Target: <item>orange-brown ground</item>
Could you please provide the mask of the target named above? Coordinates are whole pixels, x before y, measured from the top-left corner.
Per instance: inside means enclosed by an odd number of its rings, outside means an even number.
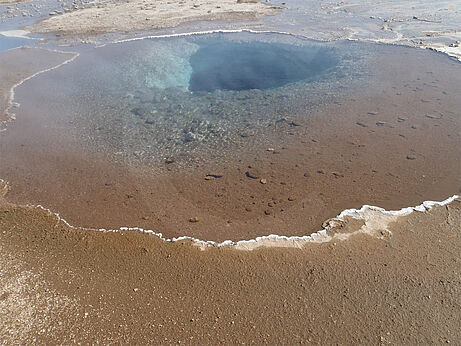
[[[201,250],[185,244],[164,242],[155,237],[135,232],[107,233],[70,229],[44,210],[15,206],[2,202],[0,209],[0,340],[4,343],[98,343],[199,344],[276,344],[312,343],[319,344],[425,344],[458,343],[461,339],[459,324],[461,313],[460,298],[461,204],[459,200],[445,206],[400,218],[388,227],[393,235],[380,239],[365,235],[354,236],[345,241],[307,245],[302,249],[284,249],[268,248],[250,252],[226,249]],[[352,222],[350,228],[361,226]]]
[[[74,137],[62,131],[66,125],[65,118],[29,107],[24,96],[18,117],[0,137],[0,177],[10,182],[12,188],[6,199],[17,204],[40,204],[58,213],[75,226],[117,228],[124,226],[137,226],[161,232],[167,237],[187,235],[206,240],[247,239],[271,233],[286,235],[305,235],[319,230],[323,222],[348,208],[360,208],[364,203],[394,209],[420,204],[423,200],[442,200],[459,192],[461,185],[461,122],[460,113],[461,76],[458,64],[441,55],[413,50],[401,55],[383,57],[376,79],[376,83],[351,99],[341,99],[330,105],[321,106],[318,111],[295,118],[285,115],[299,126],[292,126],[287,122],[276,123],[264,129],[262,135],[244,137],[239,144],[241,155],[218,161],[207,160],[184,166],[180,161],[142,170],[99,152],[99,148],[82,146],[81,134]],[[41,76],[27,82],[28,89],[40,88]],[[262,137],[268,138],[274,150],[269,151],[257,141]],[[417,73],[405,61],[424,66]],[[206,180],[206,174],[217,173],[223,177]],[[249,171],[258,178],[252,179],[245,174]]]

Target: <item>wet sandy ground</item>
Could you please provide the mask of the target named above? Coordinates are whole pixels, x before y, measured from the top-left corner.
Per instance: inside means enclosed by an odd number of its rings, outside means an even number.
[[[402,217],[389,226],[390,233],[382,239],[361,235],[333,243],[307,245],[302,249],[263,249],[250,252],[225,249],[200,250],[184,244],[164,242],[155,237],[134,232],[112,233],[71,230],[45,211],[1,203],[0,209],[0,320],[0,335],[4,342],[34,343],[109,342],[167,344],[192,344],[295,343],[426,344],[457,343],[461,338],[459,331],[461,285],[460,281],[461,219],[461,204],[459,200],[446,206],[436,207],[429,212]],[[350,220],[347,226],[350,230],[360,228],[361,222]]]
[[[2,82],[0,85],[0,124],[11,119],[7,115],[7,110],[11,105],[12,99],[11,90],[12,86],[37,73],[46,69],[54,67],[71,58],[74,54],[59,54],[48,50],[36,49],[21,48],[17,49],[13,49],[7,52],[0,53],[0,79]],[[1,124],[0,129],[5,128]]]
[[[386,63],[375,78],[380,83],[368,87],[354,98],[342,99],[311,114],[292,119],[298,127],[286,122],[277,123],[263,131],[269,142],[257,142],[263,136],[250,136],[242,139],[240,156],[221,161],[181,165],[179,160],[146,170],[113,159],[105,153],[82,145],[82,138],[70,136],[60,130],[66,125],[51,115],[29,107],[24,96],[20,115],[0,137],[1,166],[0,176],[10,182],[11,190],[7,196],[8,200],[21,204],[40,204],[60,214],[74,226],[117,228],[124,226],[137,226],[161,232],[167,237],[187,235],[206,240],[247,239],[272,233],[284,235],[306,235],[321,229],[324,221],[348,208],[359,208],[364,204],[378,205],[387,209],[398,209],[427,200],[441,200],[459,192],[461,185],[459,96],[461,83],[458,64],[441,55],[415,50],[406,50],[412,57],[407,60],[427,67],[427,71],[411,74],[404,55],[385,56]],[[28,82],[32,89],[41,81],[37,78]]]
[[[8,343],[88,343],[217,344],[263,343],[370,344],[438,344],[459,342],[460,298],[461,205],[459,200],[449,205],[401,218],[389,227],[393,234],[380,239],[360,235],[343,242],[309,245],[302,249],[266,249],[250,252],[215,249],[204,251],[186,245],[165,243],[151,236],[128,232],[117,234],[72,230],[44,211],[9,204],[0,198],[0,341]],[[151,189],[160,192],[159,203],[165,202],[167,196],[182,203],[164,204],[162,214],[143,215],[153,204],[141,197],[154,191],[140,191],[140,186],[149,186],[135,171],[114,167],[107,176],[108,161],[99,166],[78,152],[62,156],[49,150],[55,143],[37,143],[27,136],[34,128],[22,127],[24,134],[16,139],[9,137],[9,164],[6,169],[1,155],[0,167],[13,178],[20,176],[23,186],[13,183],[8,199],[46,203],[42,196],[71,192],[79,202],[68,208],[67,215],[74,223],[83,223],[78,214],[84,211],[95,220],[120,222],[106,198],[125,196],[116,206],[131,211],[134,222],[141,225],[178,227],[198,236],[207,234],[192,228],[199,225],[214,225],[217,235],[227,238],[220,228],[247,225],[242,215],[250,215],[248,225],[254,226],[263,221],[254,235],[278,221],[277,227],[284,231],[284,211],[299,215],[312,191],[311,210],[318,210],[318,220],[325,220],[321,194],[332,188],[330,199],[347,194],[337,205],[338,209],[360,205],[362,196],[370,203],[394,208],[417,204],[424,199],[442,200],[460,188],[459,142],[459,114],[443,113],[443,119],[419,117],[427,111],[456,106],[459,92],[447,93],[460,83],[447,75],[442,83],[454,83],[443,90],[438,80],[434,93],[424,94],[419,90],[434,79],[411,79],[402,90],[392,90],[393,84],[380,95],[371,95],[368,103],[347,100],[329,109],[332,114],[354,114],[353,120],[339,124],[337,118],[310,118],[314,131],[305,126],[287,127],[286,132],[294,142],[276,150],[284,155],[263,151],[268,160],[246,158],[220,179],[203,180],[210,170],[197,170],[196,176],[176,176],[175,167],[167,166],[168,178]],[[273,188],[245,177],[248,166],[255,162]],[[243,192],[242,206],[250,205],[250,211],[232,210],[232,198]],[[338,144],[343,153],[323,151],[323,140]],[[317,125],[326,123],[345,129],[334,134]],[[402,101],[388,103],[390,91],[402,94]],[[269,202],[285,210],[264,214]],[[33,70],[7,79],[11,86]],[[59,210],[68,200],[58,197],[52,207]],[[203,193],[210,196],[203,207],[196,207]],[[379,155],[384,144],[392,164]],[[199,223],[190,224],[187,219],[192,215],[201,217]],[[353,160],[356,176],[349,172],[347,160]],[[309,166],[315,155],[306,153],[316,151],[322,159]],[[56,179],[54,184],[41,185],[44,177]],[[29,55],[11,60],[32,63]],[[352,230],[362,225],[359,221],[347,225]],[[94,210],[94,198],[105,207]],[[277,205],[271,200],[274,193],[281,197]],[[86,181],[100,181],[97,187],[90,187]],[[339,5],[337,14],[349,16]],[[236,238],[250,236],[246,233],[234,233]],[[215,208],[217,215],[202,217]],[[38,132],[48,133],[32,121]],[[229,190],[223,202],[222,188]],[[253,205],[255,192],[261,200]],[[358,195],[357,185],[367,193]],[[6,90],[2,73],[2,94]],[[335,182],[347,182],[340,189]],[[310,224],[301,220],[303,230]],[[288,180],[288,176],[296,176],[296,182]],[[29,166],[21,168],[26,157]],[[125,184],[110,184],[121,179]],[[309,138],[302,144],[299,138]]]

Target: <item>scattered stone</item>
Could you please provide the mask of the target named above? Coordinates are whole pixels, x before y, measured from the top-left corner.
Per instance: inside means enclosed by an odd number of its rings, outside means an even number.
[[[397,120],[398,122],[402,122],[406,121],[406,118],[400,117],[398,117]]]
[[[258,3],[261,1],[259,0],[237,0],[237,3]]]
[[[288,201],[294,201],[297,199],[294,197],[290,196],[289,198],[288,196]]]
[[[143,108],[139,107],[137,107],[132,109],[131,108],[131,113],[139,117],[142,117],[146,115],[146,113]]]
[[[367,114],[371,116],[375,116],[378,114],[374,112],[368,112]]]
[[[171,164],[177,161],[176,160],[173,156],[171,156],[165,159],[165,161],[166,164]]]
[[[310,177],[310,174],[306,172],[306,174],[305,172],[303,176],[307,178]]]
[[[292,127],[296,127],[301,126],[300,124],[294,121],[292,121],[286,118],[281,118],[277,120],[276,119],[275,124],[286,124]]]
[[[328,220],[324,222],[323,221],[322,227],[325,228],[329,229],[332,228],[340,228],[344,227],[345,224],[344,221],[336,218],[332,218]]]
[[[206,175],[206,177],[213,178],[219,178],[223,177],[223,174],[219,173],[210,173]]]
[[[317,173],[320,174],[325,174],[324,170],[317,170]]]
[[[266,215],[271,215],[271,211],[269,210],[265,210],[264,213]]]
[[[433,119],[440,119],[442,118],[442,114],[435,115],[431,114],[428,114],[424,115],[428,118]]]
[[[190,132],[186,133],[184,141],[187,142],[191,142],[196,140],[197,138],[196,134],[193,133],[193,132]]]
[[[360,122],[356,122],[356,124],[360,126],[366,128],[364,127],[368,127],[368,126]]]
[[[415,160],[416,158],[416,156],[412,155],[407,155],[406,158],[408,160]]]
[[[273,152],[276,150],[273,148],[268,148],[267,151],[269,152]]]
[[[244,174],[249,178],[254,179],[259,179],[260,177],[260,173],[257,169],[251,168]]]
[[[418,128],[414,125],[411,125],[412,130],[413,129],[417,129]]]
[[[336,178],[343,178],[344,176],[345,175],[337,172],[332,172],[332,175]]]
[[[377,121],[376,124],[378,126],[383,126],[387,123],[381,121]]]
[[[251,132],[242,132],[244,131],[237,133],[243,138],[247,138],[251,136],[253,136],[255,135]]]
[[[260,183],[263,184],[267,184],[267,180],[263,178],[263,179],[260,180]]]
[[[198,223],[200,221],[198,217],[193,217],[189,219],[189,222],[192,223]]]
[[[133,288],[134,293],[135,292],[138,292],[139,290],[139,288]]]

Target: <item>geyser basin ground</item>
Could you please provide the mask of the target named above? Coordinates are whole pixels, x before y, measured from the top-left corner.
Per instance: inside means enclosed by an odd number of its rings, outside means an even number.
[[[1,176],[11,182],[10,200],[21,203],[41,204],[59,213],[72,224],[91,227],[117,228],[121,226],[139,226],[161,232],[167,237],[188,235],[207,240],[243,239],[268,234],[303,235],[318,231],[323,221],[345,209],[370,204],[392,209],[418,204],[425,200],[442,200],[458,191],[460,185],[460,110],[461,76],[458,63],[440,54],[410,48],[351,42],[323,43],[282,35],[240,33],[144,40],[108,45],[102,48],[83,50],[74,62],[35,77],[16,89],[16,101],[21,103],[16,120],[0,138]]]

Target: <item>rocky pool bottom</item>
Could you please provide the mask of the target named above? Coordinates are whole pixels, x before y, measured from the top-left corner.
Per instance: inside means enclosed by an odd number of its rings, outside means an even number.
[[[324,221],[345,209],[368,204],[394,209],[418,204],[425,200],[442,200],[458,192],[461,185],[460,170],[461,161],[459,100],[461,76],[458,63],[438,54],[414,49],[376,45],[349,44],[356,50],[345,50],[346,43],[328,47],[328,51],[342,52],[341,59],[315,78],[287,83],[276,88],[249,90],[190,91],[184,78],[182,87],[158,84],[172,79],[158,77],[157,72],[143,82],[128,69],[140,60],[125,65],[129,60],[113,46],[83,52],[73,63],[35,77],[16,90],[16,101],[21,102],[16,119],[0,137],[1,176],[10,182],[9,200],[19,203],[40,204],[57,212],[72,224],[89,227],[117,228],[121,226],[137,226],[163,233],[167,237],[187,235],[206,240],[246,239],[271,233],[286,235],[305,235],[319,230]],[[116,71],[123,86],[106,81]],[[175,51],[177,44],[167,43],[162,56]],[[157,90],[153,98],[148,89]],[[97,64],[96,56],[106,63]],[[114,70],[113,65],[126,67]]]

